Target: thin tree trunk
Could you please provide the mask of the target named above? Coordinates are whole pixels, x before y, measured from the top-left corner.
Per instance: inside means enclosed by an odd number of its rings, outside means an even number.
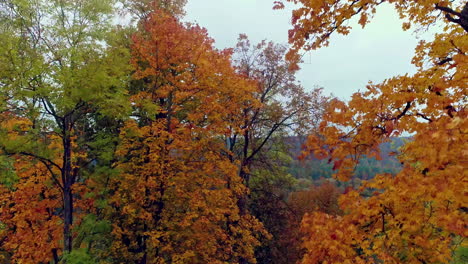
[[[64,253],[70,253],[72,249],[72,240],[71,227],[73,223],[73,199],[72,186],[74,182],[74,175],[72,174],[71,157],[71,148],[70,125],[69,121],[65,117],[63,127],[63,144],[64,150],[63,157],[62,178],[64,190],[63,193],[63,203],[64,212],[63,216],[64,224],[63,232],[64,242]]]
[[[70,186],[64,188],[64,227],[63,231],[64,239],[64,252],[66,253],[70,253],[72,249],[72,245],[71,226],[73,222],[73,211],[72,192]]]
[[[55,247],[54,249],[52,249],[53,258],[54,260],[54,264],[58,264],[59,263],[59,259],[58,255],[57,250]]]

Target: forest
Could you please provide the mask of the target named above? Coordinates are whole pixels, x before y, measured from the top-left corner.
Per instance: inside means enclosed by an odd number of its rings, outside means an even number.
[[[468,1],[461,0],[271,0],[273,10],[292,10],[288,45],[265,40],[253,43],[246,34],[240,34],[230,49],[217,49],[206,28],[184,20],[186,0],[0,0],[0,264],[157,264],[168,263],[379,264],[406,263],[415,264],[468,263],[468,120]],[[378,83],[371,82],[346,101],[327,94],[324,87],[304,87],[297,77],[304,53],[326,48],[335,35],[347,35],[353,30],[349,22],[355,20],[363,28],[370,24],[381,4],[392,5],[400,17],[403,30],[413,30],[415,34],[436,27],[440,30],[429,40],[420,40],[411,62],[417,69],[414,73],[394,76]]]

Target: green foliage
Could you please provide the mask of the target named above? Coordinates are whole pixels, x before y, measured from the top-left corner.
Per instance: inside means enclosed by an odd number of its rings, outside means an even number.
[[[68,264],[98,264],[99,262],[95,260],[92,256],[89,255],[86,249],[80,248],[82,249],[76,249],[67,254],[63,256],[63,262],[67,263]]]
[[[252,168],[251,176],[249,184],[251,189],[249,208],[250,212],[258,218],[263,224],[272,237],[269,239],[264,237],[262,241],[262,245],[256,249],[256,258],[258,263],[287,263],[295,253],[295,249],[291,245],[289,234],[290,224],[296,217],[290,207],[287,200],[290,192],[296,188],[297,180],[287,172],[289,166],[292,161],[291,156],[285,151],[286,147],[279,138],[275,138],[270,149],[263,154],[268,159],[268,163],[262,167],[258,165]]]
[[[460,246],[460,248],[459,246],[455,252],[455,255],[451,263],[455,264],[456,263],[468,263],[468,247],[466,247]]]
[[[64,258],[67,260],[72,260],[75,262],[66,262],[69,263],[83,264],[94,263],[99,263],[96,260],[102,261],[106,259],[107,251],[111,242],[111,236],[112,226],[109,221],[100,219],[101,218],[93,214],[87,214],[82,220],[81,224],[77,227],[75,231],[77,235],[74,241],[76,245],[82,246],[82,248],[73,250],[69,255]]]
[[[112,26],[112,19],[116,13],[114,0],[52,1],[40,0],[36,1],[9,0],[0,2],[0,97],[0,154],[11,156],[22,156],[47,168],[48,176],[55,189],[61,191],[62,205],[55,209],[63,220],[63,234],[64,240],[62,252],[70,251],[72,246],[77,249],[87,245],[90,255],[105,245],[105,237],[97,238],[94,233],[110,232],[100,220],[86,217],[75,229],[76,235],[74,243],[69,242],[72,236],[70,229],[71,224],[80,223],[80,218],[94,208],[77,208],[72,204],[84,197],[86,191],[83,184],[90,179],[105,182],[112,173],[111,166],[121,122],[129,116],[130,108],[127,91],[131,71],[129,45],[129,29]],[[0,168],[7,168],[8,174],[2,173],[1,178],[5,186],[13,185],[12,163],[0,158]],[[70,252],[69,259],[77,259],[78,263],[88,263],[89,259],[80,251]],[[106,194],[106,190],[91,190],[100,195]],[[44,193],[30,199],[41,200]],[[66,203],[67,197],[72,202]]]
[[[453,255],[452,261],[449,263],[451,264],[468,263],[468,246],[466,242],[466,238],[459,236],[458,236],[454,239],[455,249]]]
[[[268,232],[272,235],[272,239],[263,238],[261,246],[256,249],[256,256],[258,263],[288,263],[288,256],[293,253],[294,249],[290,247],[288,238],[287,238],[290,220],[295,217],[294,213],[290,208],[287,201],[288,195],[295,188],[296,180],[291,175],[287,173],[285,168],[278,168],[256,170],[252,175],[251,181],[250,212],[258,218],[263,224]]]
[[[12,189],[14,185],[18,182],[19,179],[17,175],[13,166],[14,161],[10,158],[5,156],[0,155],[0,185],[2,185],[10,189]]]

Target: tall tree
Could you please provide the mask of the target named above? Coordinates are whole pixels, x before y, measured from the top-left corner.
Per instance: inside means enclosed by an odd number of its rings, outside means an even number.
[[[310,137],[307,145],[310,151],[321,157],[329,157],[337,171],[336,178],[348,179],[361,155],[378,155],[378,144],[402,133],[412,133],[412,139],[401,148],[400,160],[404,166],[401,172],[394,176],[383,174],[368,182],[357,190],[348,192],[341,200],[341,205],[346,213],[343,217],[334,217],[321,213],[311,215],[303,220],[303,225],[309,235],[304,245],[308,250],[302,263],[373,263],[381,261],[388,263],[447,263],[467,236],[466,181],[467,139],[466,92],[468,73],[468,31],[466,27],[468,7],[466,1],[359,1],[299,1],[303,5],[293,12],[293,29],[290,33],[290,40],[293,44],[291,58],[296,57],[299,48],[313,49],[327,45],[330,35],[335,32],[347,35],[350,29],[345,22],[355,16],[360,17],[359,22],[364,27],[369,21],[379,4],[386,2],[394,5],[400,16],[408,19],[403,25],[404,30],[416,25],[425,28],[437,23],[444,23],[443,31],[435,36],[432,42],[421,41],[417,47],[413,62],[419,69],[414,75],[397,76],[381,83],[368,85],[366,92],[355,93],[348,104],[335,100],[329,108],[321,125],[321,137]],[[374,196],[364,199],[360,194],[367,189],[374,190]]]
[[[91,140],[82,140],[85,133],[84,128],[93,124],[92,116],[118,116],[125,113],[125,83],[128,65],[125,61],[125,51],[110,45],[107,41],[112,28],[111,23],[111,15],[113,11],[113,1],[32,1],[12,0],[0,2],[1,35],[0,62],[0,92],[5,101],[1,104],[3,113],[13,113],[15,118],[26,119],[29,127],[15,138],[10,138],[8,130],[2,130],[3,135],[0,139],[0,149],[3,155],[29,157],[42,164],[46,170],[41,177],[48,177],[52,185],[61,195],[61,201],[55,211],[62,218],[63,236],[62,253],[69,253],[73,247],[72,225],[74,221],[74,200],[80,197],[74,193],[74,186],[83,179],[84,169],[91,161],[87,156]],[[10,191],[15,192],[23,189],[19,186]],[[43,195],[39,194],[34,199],[43,200]],[[39,249],[30,247],[31,252]],[[13,207],[21,205],[14,203]]]
[[[287,252],[292,250],[281,240],[290,218],[294,217],[288,206],[287,198],[294,185],[294,179],[286,170],[291,160],[290,150],[287,142],[289,137],[309,133],[314,130],[320,119],[328,98],[322,94],[320,87],[307,92],[296,79],[294,70],[290,70],[291,62],[285,60],[286,46],[265,41],[255,44],[251,43],[246,35],[241,34],[234,50],[234,64],[239,74],[255,81],[257,86],[253,96],[262,104],[255,106],[249,106],[242,108],[242,130],[238,130],[227,137],[227,144],[233,155],[232,159],[241,161],[239,173],[245,184],[252,190],[249,194],[239,200],[239,206],[242,210],[249,211],[257,217],[265,226],[272,236],[272,240],[264,240],[261,247],[257,248],[256,255],[259,263],[269,263],[274,260],[278,263],[288,263]]]
[[[286,46],[263,41],[255,45],[251,44],[247,36],[241,34],[235,49],[235,66],[240,74],[257,82],[257,88],[255,92],[255,98],[262,104],[255,107],[243,108],[243,132],[233,134],[228,140],[229,147],[241,162],[241,169],[240,174],[248,186],[249,178],[249,171],[255,166],[261,166],[269,162],[269,158],[265,155],[271,147],[274,140],[278,136],[296,135],[311,131],[318,123],[328,98],[322,95],[320,87],[307,92],[296,79],[294,70],[290,70],[292,62],[285,60]]]
[[[113,193],[110,200],[112,209],[109,215],[114,224],[114,241],[111,253],[115,261],[139,263],[214,263],[247,261],[254,262],[253,249],[258,243],[257,234],[262,232],[262,225],[249,214],[240,214],[237,205],[238,197],[243,196],[246,190],[239,177],[236,164],[228,158],[222,137],[240,129],[242,107],[257,104],[252,95],[254,84],[237,74],[231,65],[230,50],[218,51],[213,48],[213,40],[209,38],[205,30],[196,25],[183,24],[174,17],[162,11],[155,10],[142,23],[144,31],[133,35],[132,64],[135,70],[133,77],[135,81],[131,90],[131,101],[134,109],[133,118],[122,130],[121,143],[117,153],[120,159],[116,164],[121,173],[110,182]]]

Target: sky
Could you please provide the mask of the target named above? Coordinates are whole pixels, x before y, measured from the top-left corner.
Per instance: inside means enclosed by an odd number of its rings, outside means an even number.
[[[391,5],[380,5],[374,19],[364,29],[353,20],[350,24],[353,28],[348,36],[333,35],[330,46],[322,49],[310,52],[304,55],[301,70],[296,76],[306,89],[311,89],[317,86],[323,87],[326,94],[331,94],[347,101],[353,93],[359,90],[363,91],[370,80],[377,83],[387,78],[408,73],[414,73],[415,69],[411,62],[415,47],[419,41],[418,36],[411,31],[402,31],[401,26],[402,22]],[[210,35],[215,41],[215,46],[220,49],[232,47],[236,44],[238,35],[245,32],[253,44],[264,39],[278,43],[287,44],[287,33],[290,28],[291,7],[284,10],[272,10],[273,0],[189,0],[185,10],[187,14],[184,20],[197,23],[207,29]]]

